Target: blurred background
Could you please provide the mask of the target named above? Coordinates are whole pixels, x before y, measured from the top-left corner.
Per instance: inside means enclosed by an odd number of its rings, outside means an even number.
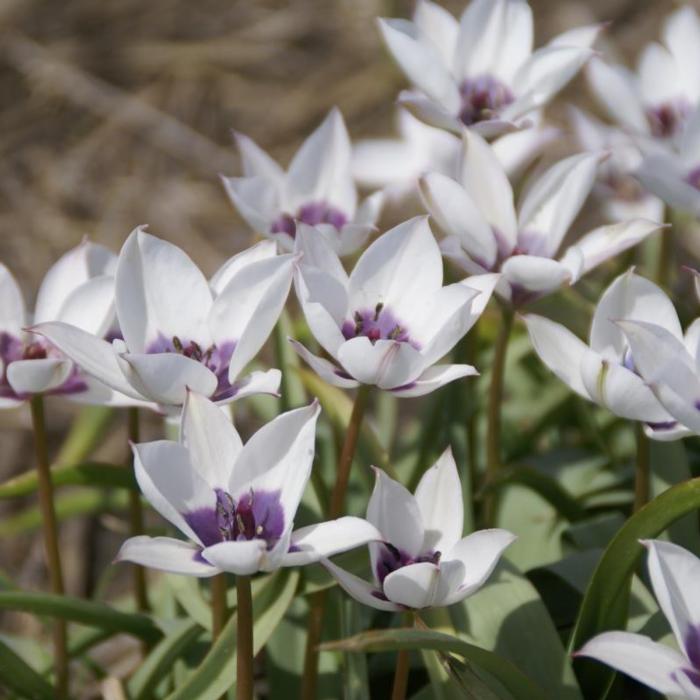
[[[241,130],[286,165],[292,153],[334,104],[342,109],[352,137],[388,135],[393,128],[393,100],[404,82],[382,49],[374,21],[376,16],[410,16],[411,0],[164,0],[155,4],[136,0],[45,2],[41,0],[0,0],[0,259],[14,272],[31,306],[42,275],[60,254],[87,236],[118,251],[128,233],[139,223],[184,248],[207,273],[252,241],[252,235],[227,200],[216,174],[239,174],[239,165],[229,131]],[[533,0],[537,46],[565,28],[597,21],[612,21],[607,33],[621,60],[632,62],[639,48],[657,34],[661,18],[676,6],[669,0]],[[68,592],[81,595],[92,592],[97,573],[109,562],[123,536],[120,517],[91,515],[87,506],[84,516],[66,522],[62,532]],[[0,565],[21,587],[42,588],[45,582],[41,541],[33,524],[17,514],[24,500],[0,502]],[[21,410],[0,412],[0,482],[31,467],[33,461],[28,411]],[[126,460],[123,426],[100,445],[95,457],[111,461]],[[50,403],[49,418],[55,443],[77,409],[60,401]],[[589,107],[584,81],[578,77],[563,96]],[[37,624],[28,617],[4,615],[1,627],[15,631]],[[446,0],[442,3],[458,15],[465,3]],[[387,225],[404,213],[388,213]],[[549,117],[562,121],[555,107]]]

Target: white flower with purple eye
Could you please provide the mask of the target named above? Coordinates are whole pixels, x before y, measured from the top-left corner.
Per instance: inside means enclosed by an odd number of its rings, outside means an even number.
[[[542,362],[575,392],[585,398],[607,408],[616,415],[628,419],[644,422],[647,435],[656,440],[674,440],[688,432],[659,401],[638,371],[636,357],[619,325],[620,321],[656,323],[681,344],[683,340],[681,325],[672,303],[659,287],[631,271],[617,277],[600,298],[593,317],[588,346],[564,326],[535,314],[523,315],[533,345]],[[696,342],[688,335],[688,342]]]
[[[33,329],[55,345],[85,371],[112,388],[138,400],[155,402],[167,413],[184,403],[187,388],[193,389],[219,403],[226,403],[256,393],[276,394],[281,376],[279,370],[260,371],[241,377],[244,368],[262,347],[278,318],[288,295],[293,272],[293,255],[276,255],[275,243],[263,242],[233,257],[208,281],[183,250],[138,228],[126,240],[119,257],[116,274],[116,297],[117,315],[123,339],[110,343],[67,323],[40,323]]]
[[[442,7],[428,0],[419,0],[412,21],[397,19],[380,19],[380,29],[389,51],[416,90],[400,93],[399,102],[426,123],[458,133],[465,125],[489,138],[528,125],[526,117],[543,106],[572,79],[592,54],[590,47],[598,34],[599,27],[584,27],[563,33],[533,53],[533,22],[531,9],[525,0],[472,0],[458,21]]]
[[[420,396],[458,378],[478,374],[470,365],[435,364],[454,347],[482,314],[498,278],[497,274],[477,276],[443,287],[443,267],[440,251],[425,217],[417,217],[401,224],[378,238],[364,251],[349,277],[333,250],[311,228],[300,226],[297,242],[302,258],[295,274],[295,288],[309,327],[319,343],[335,361],[329,361],[313,354],[299,342],[292,341],[294,348],[319,376],[330,384],[344,388],[368,384],[401,396]]]
[[[557,162],[530,184],[516,210],[513,191],[507,176],[491,148],[478,134],[464,130],[463,153],[459,178],[454,180],[438,173],[432,173],[421,179],[421,193],[427,208],[448,235],[442,244],[443,253],[471,274],[500,271],[502,276],[496,291],[515,307],[538,298],[566,284],[573,284],[584,274],[602,262],[636,244],[661,226],[655,222],[638,219],[600,227],[588,233],[556,260],[563,241],[592,188],[599,163],[608,154],[588,153],[574,155]]]
[[[310,476],[314,454],[315,428],[320,410],[317,403],[282,414],[264,426],[244,445],[226,413],[206,398],[191,392],[183,408],[180,442],[162,441],[134,445],[136,479],[143,493],[157,511],[187,537],[189,541],[167,537],[138,536],[127,540],[120,549],[117,559],[171,572],[202,577],[211,576],[223,571],[242,575],[311,563],[380,538],[376,528],[361,518],[345,517],[294,530],[294,517]]]
[[[700,102],[700,17],[691,6],[683,6],[668,16],[662,28],[663,45],[655,42],[648,44],[640,55],[636,74],[621,66],[611,66],[597,58],[590,62],[586,71],[589,82],[597,99],[605,108],[613,120],[632,134],[662,141],[671,139],[680,133],[688,117]]]
[[[662,694],[694,700],[700,699],[700,596],[697,591],[700,578],[700,559],[678,545],[658,540],[641,540],[647,549],[649,574],[656,599],[670,626],[680,651],[638,634],[622,631],[605,632],[591,639],[575,655],[590,657],[609,665]]]
[[[383,541],[369,544],[374,582],[369,583],[328,561],[322,562],[345,591],[361,603],[382,610],[418,609],[452,605],[477,591],[491,574],[503,552],[516,539],[512,533],[501,529],[482,530],[463,537],[463,507],[461,486],[452,454],[449,447],[434,465],[423,475],[414,495],[398,482],[391,479],[382,470],[376,469],[376,482],[367,510],[367,518],[383,535]]]
[[[119,403],[121,398],[105,386],[86,376],[48,340],[25,330],[33,319],[27,314],[22,294],[15,279],[6,267],[0,263],[0,407],[7,408],[18,405],[35,394],[60,394],[85,403]],[[39,290],[33,317],[34,322],[58,321],[75,324],[86,334],[92,334],[96,337],[109,336],[112,331],[115,317],[114,306],[114,271],[116,256],[103,246],[85,241],[61,257],[48,271]]]
[[[284,249],[292,250],[298,222],[315,226],[340,255],[347,255],[362,246],[373,229],[382,205],[382,193],[377,193],[368,198],[358,207],[356,190],[351,170],[351,144],[341,113],[334,108],[320,126],[307,139],[295,155],[286,174],[275,161],[249,138],[239,133],[236,137],[242,161],[243,177],[221,177],[227,193],[241,215],[254,230],[279,242]]]

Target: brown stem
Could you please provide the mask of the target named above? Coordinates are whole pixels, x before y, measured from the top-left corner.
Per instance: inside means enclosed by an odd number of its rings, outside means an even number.
[[[505,307],[502,311],[502,320],[494,351],[488,400],[486,447],[486,484],[493,482],[501,468],[501,410],[507,349],[513,322],[513,311]],[[484,506],[484,521],[488,527],[493,524],[496,511],[495,494],[486,495]]]
[[[221,573],[211,578],[211,597],[212,619],[212,639],[217,639],[226,623],[228,618],[227,595],[227,577],[225,573]]]
[[[58,537],[58,531],[53,496],[53,487],[48,457],[43,398],[40,394],[32,398],[30,403],[33,426],[37,466],[39,500],[42,517],[43,532],[51,587],[52,592],[57,595],[64,595],[64,584]],[[53,625],[53,633],[56,694],[56,698],[66,698],[68,691],[68,673],[67,628],[65,620],[55,619]]]
[[[635,479],[634,500],[634,513],[638,511],[648,502],[650,493],[650,448],[649,441],[645,434],[641,423],[637,423],[636,430],[636,441],[637,445],[636,454]]]
[[[237,663],[236,700],[253,700],[253,663],[254,659],[253,648],[253,619],[251,585],[249,576],[236,576],[237,598]]]
[[[334,519],[343,513],[348,482],[370,389],[369,385],[361,385],[357,392],[338,464],[336,479],[333,489],[329,509],[329,518]],[[308,622],[303,675],[300,696],[301,700],[315,700],[318,674],[318,646],[321,640],[323,620],[326,597],[326,590],[321,590],[311,596]]]
[[[144,522],[143,511],[140,493],[135,490],[129,490],[128,512],[129,516],[129,532],[131,537],[142,535],[144,531]],[[141,612],[150,612],[150,607],[147,590],[146,570],[138,565],[132,565],[132,580],[137,610]],[[135,406],[127,409],[128,419],[128,438],[130,443],[134,444],[140,441],[139,411]],[[130,455],[128,467],[132,469],[132,459]]]

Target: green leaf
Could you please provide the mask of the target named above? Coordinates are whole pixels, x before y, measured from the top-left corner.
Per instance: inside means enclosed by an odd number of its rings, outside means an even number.
[[[16,653],[4,642],[0,640],[0,685],[18,694],[23,698],[34,700],[51,700],[55,697],[52,686],[33,669]]]
[[[168,696],[168,700],[217,700],[234,684],[236,676],[236,632],[237,616],[233,614],[202,663],[197,669],[176,691]],[[300,574],[295,570],[280,570],[274,574],[273,585],[267,585],[261,588],[259,594],[253,597],[253,609],[254,615],[253,638],[254,654],[260,651],[286,612],[294,597]]]
[[[59,466],[51,468],[53,487],[80,485],[108,488],[124,488],[134,490],[138,489],[132,470],[120,465],[92,462]],[[37,491],[38,487],[37,474],[35,469],[31,469],[5,482],[0,485],[0,499],[6,499],[29,495]]]
[[[169,574],[164,577],[168,586],[173,593],[175,598],[182,607],[189,617],[195,621],[205,629],[211,631],[212,614],[210,605],[202,594],[201,588],[198,579],[194,577],[176,574]]]
[[[37,615],[60,618],[117,633],[126,633],[150,643],[155,643],[162,637],[162,633],[151,618],[143,614],[122,612],[104,604],[66,596],[18,591],[0,591],[0,609],[28,612]]]
[[[632,577],[639,563],[643,550],[638,539],[655,538],[681,517],[700,508],[700,477],[672,487],[649,503],[627,521],[612,540],[604,552],[587,588],[570,642],[569,649],[573,652],[593,637],[605,631],[625,629],[627,619]],[[587,698],[603,697],[614,673],[603,665],[578,658],[579,677]]]
[[[72,425],[62,445],[55,463],[61,465],[83,462],[98,445],[110,426],[117,413],[115,408],[100,406],[85,406],[81,410]]]
[[[148,700],[154,696],[153,692],[165,675],[171,671],[174,663],[188,648],[195,641],[200,637],[204,630],[196,622],[189,620],[179,620],[172,629],[145,658],[128,683],[129,697],[133,700]]]
[[[298,355],[293,349],[288,339],[292,334],[292,323],[288,312],[285,308],[281,314],[275,327],[274,334],[275,366],[282,371],[281,396],[281,411],[286,411],[301,406],[307,402],[305,390],[298,373],[300,365]]]
[[[327,651],[380,652],[406,650],[421,650],[430,649],[447,654],[457,654],[494,677],[501,683],[516,700],[542,700],[544,693],[535,683],[522,673],[509,661],[489,651],[468,643],[457,637],[434,631],[411,629],[391,629],[365,632],[350,638],[324,644],[320,647]]]

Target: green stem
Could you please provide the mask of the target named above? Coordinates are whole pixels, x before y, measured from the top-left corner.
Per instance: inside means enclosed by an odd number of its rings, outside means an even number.
[[[486,484],[491,483],[497,476],[502,466],[501,457],[501,410],[507,349],[511,333],[514,313],[510,308],[502,307],[502,320],[495,346],[488,399],[486,446]],[[495,495],[486,496],[484,507],[484,521],[488,527],[494,523],[496,511]]]
[[[650,448],[649,441],[645,434],[641,423],[637,423],[636,428],[636,441],[637,445],[636,454],[635,477],[634,502],[634,513],[638,511],[648,502],[650,493]]]
[[[336,479],[331,496],[329,511],[329,519],[335,519],[342,514],[344,507],[351,468],[356,449],[370,390],[369,385],[361,385],[357,392],[338,464]],[[300,697],[303,700],[315,700],[318,675],[318,646],[321,640],[326,595],[326,591],[322,590],[310,596],[310,608],[308,622],[304,666]]]
[[[129,489],[129,532],[131,537],[142,535],[144,530],[143,508],[139,491]],[[150,607],[147,592],[147,583],[145,569],[138,565],[132,565],[133,587],[137,610],[141,612],[150,612]],[[129,442],[134,444],[138,442],[140,438],[139,411],[137,407],[131,407],[127,409],[128,421],[128,436]],[[128,466],[131,466],[132,458],[130,457]]]
[[[391,700],[405,700],[407,692],[409,671],[410,671],[410,650],[403,649],[398,652],[396,662],[394,678],[392,691]],[[406,613],[406,619],[409,625],[413,622],[410,617],[411,613]]]
[[[237,661],[236,696],[236,700],[253,700],[253,664],[254,660],[253,647],[253,616],[251,587],[250,576],[236,576],[237,598],[237,643],[236,647]]]
[[[64,595],[64,584],[58,537],[58,530],[53,497],[53,487],[49,463],[45,423],[43,397],[37,394],[32,398],[30,403],[34,434],[38,481],[38,492],[43,524],[43,531],[51,589],[54,594]],[[54,659],[56,697],[60,699],[67,697],[68,689],[68,668],[67,629],[65,620],[56,619],[53,624]]]

